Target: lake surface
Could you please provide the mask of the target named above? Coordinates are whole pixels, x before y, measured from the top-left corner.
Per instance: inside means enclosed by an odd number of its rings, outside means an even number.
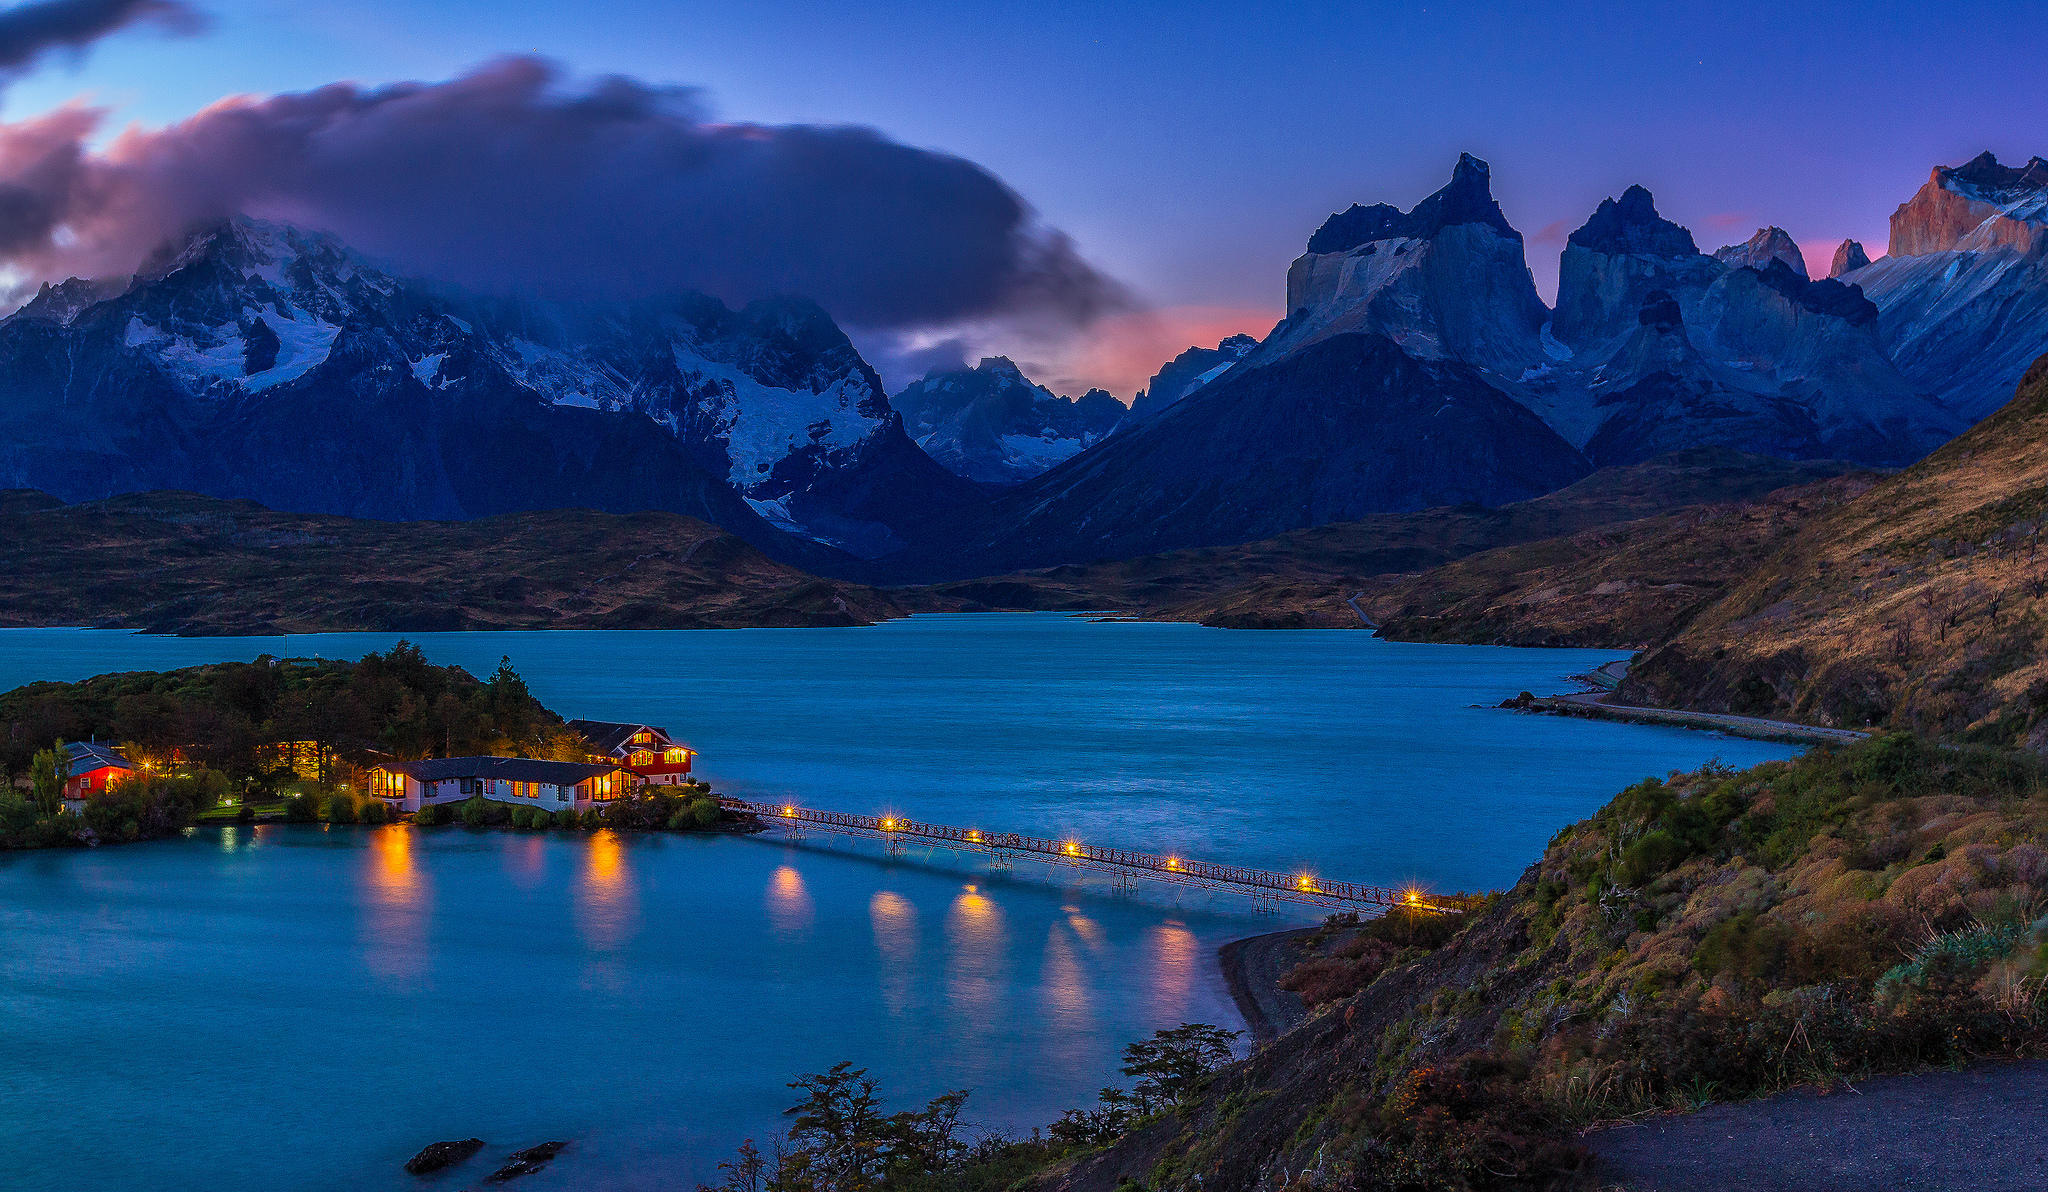
[[[896,1105],[968,1086],[970,1120],[1012,1131],[1049,1120],[1113,1080],[1121,1044],[1186,1019],[1239,1025],[1213,960],[1218,943],[1284,924],[1231,897],[1153,889],[1118,897],[1103,880],[1021,862],[1012,876],[942,850],[889,858],[870,845],[830,839],[619,837],[285,826],[199,831],[183,840],[83,853],[0,855],[0,1188],[331,1189],[419,1186],[398,1164],[427,1140],[480,1135],[493,1146],[441,1188],[475,1184],[486,1160],[545,1137],[573,1137],[577,1147],[523,1188],[692,1188],[742,1137],[776,1137],[790,1077],[846,1059],[871,1067]],[[508,654],[539,697],[564,715],[659,722],[700,750],[700,773],[731,793],[1121,845],[1356,880],[1473,890],[1511,883],[1555,831],[1640,777],[1719,758],[1740,767],[1790,750],[1695,732],[1513,714],[1489,706],[1519,690],[1551,691],[1615,653],[1399,645],[1348,632],[1253,633],[1036,615],[930,616],[859,630],[413,634],[431,659],[486,673]],[[0,685],[276,654],[358,657],[397,635],[179,640],[78,630],[0,630]]]

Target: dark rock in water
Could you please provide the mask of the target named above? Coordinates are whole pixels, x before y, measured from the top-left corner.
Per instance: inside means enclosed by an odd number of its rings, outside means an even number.
[[[431,1142],[404,1165],[407,1172],[418,1175],[427,1174],[466,1161],[477,1153],[486,1143],[477,1137],[464,1140]]]
[[[526,1175],[538,1173],[568,1145],[568,1141],[548,1141],[513,1152],[504,1165],[487,1177],[486,1183],[502,1183]]]

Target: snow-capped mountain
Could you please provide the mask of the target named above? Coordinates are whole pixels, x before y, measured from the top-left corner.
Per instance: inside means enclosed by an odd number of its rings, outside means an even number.
[[[1488,164],[1464,154],[1446,185],[1407,211],[1385,204],[1354,206],[1327,219],[1287,272],[1287,316],[1265,340],[1228,362],[1196,355],[1208,378],[1191,390],[1169,369],[1151,387],[1178,400],[1138,407],[1117,434],[999,496],[983,515],[951,525],[942,549],[913,552],[900,563],[919,574],[962,574],[1237,541],[1335,520],[1456,502],[1497,504],[1552,490],[1601,465],[1634,463],[1683,448],[1724,447],[1794,459],[1837,458],[1890,466],[1913,461],[1959,432],[1969,421],[1892,362],[1877,305],[1854,283],[1884,264],[1812,281],[1790,236],[1772,227],[1716,255],[1701,252],[1689,231],[1659,215],[1652,194],[1638,186],[1605,201],[1566,241],[1554,311],[1537,297],[1518,234],[1492,197]],[[2000,218],[2010,220],[2028,179],[1999,179]],[[2019,252],[2014,233],[1974,233],[2006,253]]]
[[[1287,318],[1244,362],[1248,368],[1272,362],[1330,336],[1353,333],[1384,334],[1418,359],[1452,359],[1489,370],[1517,369],[1541,355],[1540,330],[1548,317],[1525,262],[1522,235],[1511,226],[1490,193],[1490,170],[1486,163],[1466,153],[1459,158],[1449,183],[1407,212],[1386,204],[1352,207],[1329,218],[1309,240],[1306,252],[1292,263],[1287,274]]]
[[[1078,399],[1061,397],[1027,379],[1008,357],[983,358],[975,368],[934,372],[898,393],[892,402],[916,443],[932,458],[958,476],[983,483],[1008,484],[1030,479],[1109,435],[1125,417],[1127,408],[1104,390],[1091,390]]]
[[[1180,400],[1201,387],[1219,378],[1258,346],[1259,340],[1247,334],[1237,334],[1224,338],[1215,348],[1191,347],[1163,366],[1134,398],[1130,410],[1132,419],[1148,417]]]
[[[575,504],[618,510],[660,508],[695,514],[764,539],[766,525],[863,555],[895,548],[905,511],[958,498],[960,486],[908,442],[875,374],[821,309],[796,298],[756,302],[737,312],[701,294],[632,303],[566,305],[478,298],[388,274],[326,235],[241,218],[200,234],[120,287],[77,281],[47,287],[0,326],[0,374],[9,382],[0,417],[20,431],[0,455],[0,484],[42,488],[73,500],[137,488],[176,487],[250,498],[284,509],[397,518],[442,518]]]
[[[1569,238],[1563,254],[1553,336],[1563,350],[1550,352],[1509,387],[1599,465],[1636,462],[1670,450],[1718,445],[1785,458],[1842,458],[1886,466],[1909,463],[1964,428],[1965,423],[1925,394],[1893,366],[1876,333],[1877,309],[1856,287],[1836,280],[1810,281],[1791,238],[1773,227],[1711,256],[1698,251],[1689,231],[1661,217],[1649,192],[1638,185],[1607,201]]]
[[[1936,167],[1920,190],[1892,214],[1888,255],[1843,272],[1841,278],[1860,287],[1879,307],[1879,338],[1902,372],[1967,421],[1975,422],[2005,403],[2028,366],[2048,349],[2048,161],[2035,156],[2024,167],[2006,167],[1988,152],[1958,167]]]

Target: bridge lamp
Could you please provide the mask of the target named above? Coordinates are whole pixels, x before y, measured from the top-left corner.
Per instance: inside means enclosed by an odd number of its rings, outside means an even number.
[[[1413,906],[1421,904],[1421,897],[1419,891],[1412,888],[1406,892],[1405,901],[1407,904]]]
[[[1170,870],[1177,870],[1180,865],[1178,858],[1169,856],[1166,861],[1165,867]]]
[[[1307,873],[1301,873],[1297,879],[1297,884],[1298,888],[1305,891],[1314,889],[1314,882],[1312,876]]]
[[[1069,855],[1078,855],[1079,851],[1079,847],[1077,843],[1069,841],[1064,844],[1064,851]]]
[[[971,830],[967,832],[966,837],[969,842],[979,842],[981,839],[981,834],[975,830]]]
[[[894,830],[896,826],[896,820],[893,818],[885,818],[882,822],[882,828],[885,830]]]
[[[785,805],[781,812],[784,817],[793,817],[795,813],[793,806]]]

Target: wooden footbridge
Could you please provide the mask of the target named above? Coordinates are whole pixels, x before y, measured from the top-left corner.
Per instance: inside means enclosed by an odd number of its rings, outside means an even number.
[[[892,853],[912,842],[991,855],[998,866],[1006,867],[1018,857],[1109,873],[1123,886],[1136,878],[1244,894],[1262,902],[1293,902],[1377,916],[1395,907],[1433,913],[1461,913],[1470,908],[1468,900],[1431,895],[1414,888],[1395,888],[1327,879],[1308,872],[1282,873],[1057,839],[924,823],[894,816],[870,816],[819,810],[788,804],[763,803],[720,796],[723,809],[756,818],[765,825],[778,826],[797,836],[810,829],[884,840]]]

